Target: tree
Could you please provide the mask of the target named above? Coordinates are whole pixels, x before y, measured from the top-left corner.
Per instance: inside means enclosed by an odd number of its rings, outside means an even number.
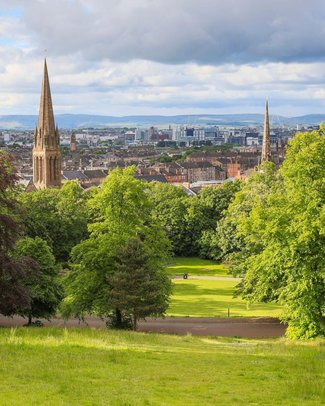
[[[259,241],[256,239],[256,244],[252,244],[252,241],[244,237],[242,230],[242,225],[250,214],[254,205],[264,202],[265,196],[269,191],[275,181],[277,171],[273,163],[269,162],[264,164],[263,169],[253,174],[242,186],[230,202],[228,208],[223,212],[223,216],[217,224],[216,232],[213,241],[211,238],[211,250],[216,259],[223,260],[230,263],[230,272],[235,276],[244,276],[246,272],[245,259],[251,254],[255,252],[259,249]],[[241,285],[239,285],[238,290],[240,292]]]
[[[234,198],[236,193],[240,190],[241,186],[241,182],[237,180],[231,182],[227,182],[220,186],[215,187],[203,188],[199,193],[199,198],[201,202],[206,208],[206,214],[209,218],[211,222],[211,227],[215,228],[216,223],[223,217],[225,211]]]
[[[137,329],[137,323],[139,319],[143,319],[148,316],[162,316],[168,308],[168,303],[171,287],[171,282],[165,273],[163,268],[144,244],[140,238],[133,237],[123,246],[119,246],[116,253],[116,260],[115,271],[110,281],[111,287],[109,298],[111,307],[120,310],[124,317],[131,316],[134,331]]]
[[[241,182],[234,180],[236,181],[224,183],[221,187],[215,187],[205,188],[200,191],[199,196],[200,205],[203,207],[204,218],[206,219],[206,223],[198,241],[200,256],[205,258],[220,259],[221,251],[218,245],[218,239],[220,238],[220,234],[216,230],[223,219],[229,206],[234,199],[236,194],[241,189]]]
[[[198,196],[187,196],[181,187],[176,187],[169,184],[154,183],[150,185],[149,194],[154,207],[153,212],[154,216],[158,220],[165,230],[172,244],[174,255],[192,256],[199,255],[205,258],[213,258],[216,256],[215,249],[215,230],[218,222],[223,216],[225,211],[237,192],[240,188],[240,182],[236,181],[227,183],[221,187],[207,188],[202,190]]]
[[[149,199],[145,183],[134,178],[135,168],[130,167],[123,170],[117,169],[111,172],[98,191],[88,202],[93,214],[93,222],[89,225],[90,237],[76,246],[72,251],[72,263],[71,270],[66,278],[67,295],[62,308],[63,314],[67,317],[72,314],[82,317],[84,314],[91,313],[106,317],[113,318],[117,324],[122,325],[129,313],[129,309],[122,303],[123,309],[119,307],[116,297],[114,301],[112,292],[115,285],[115,293],[122,285],[133,279],[138,272],[147,270],[153,279],[154,271],[159,275],[161,264],[165,262],[168,256],[170,247],[168,240],[162,228],[152,216],[152,205]],[[140,268],[128,268],[129,275],[126,279],[126,271],[122,266],[124,249],[134,249],[131,243],[134,239],[141,242],[141,258],[138,258],[136,264],[141,264]],[[143,307],[145,300],[154,315],[155,311],[151,304],[152,297],[149,291],[141,297]],[[157,309],[161,299],[160,295],[156,295]],[[143,314],[139,309],[139,314],[135,312],[135,320]],[[137,258],[128,258],[130,262]],[[140,303],[137,308],[141,309]]]
[[[325,171],[324,163],[325,150],[325,139],[322,130],[309,133],[298,133],[289,145],[286,158],[278,173],[269,171],[270,165],[262,166],[259,171],[237,196],[229,211],[235,221],[237,237],[245,240],[241,267],[245,278],[241,290],[243,296],[250,301],[275,301],[284,305],[282,320],[288,323],[287,336],[291,338],[311,338],[324,332],[322,318],[325,306],[325,285],[324,281],[325,247]],[[253,183],[256,188],[252,190]]]
[[[0,313],[9,316],[15,314],[23,308],[28,308],[30,305],[30,293],[24,282],[26,275],[26,267],[30,268],[32,273],[36,270],[34,264],[27,258],[16,259],[12,257],[12,254],[16,240],[19,238],[20,229],[18,220],[19,218],[19,213],[17,201],[17,189],[16,185],[17,179],[12,163],[12,157],[0,150]]]
[[[20,196],[20,201],[24,209],[22,215],[22,219],[27,235],[32,238],[39,237],[46,241],[52,250],[57,261],[67,261],[72,248],[88,236],[87,228],[88,212],[86,202],[91,195],[87,191],[86,194],[77,182],[68,182],[63,184],[62,189],[45,189],[30,193],[22,193]]]
[[[152,182],[148,187],[148,194],[153,207],[152,212],[153,217],[159,222],[165,231],[172,245],[172,250],[175,255],[185,255],[189,252],[187,237],[187,227],[185,218],[187,210],[187,204],[188,198],[181,187],[176,187],[173,185],[156,182]]]
[[[48,244],[43,240],[38,237],[34,239],[28,237],[18,241],[16,245],[15,254],[18,257],[29,257],[33,259],[38,266],[38,274],[31,273],[25,278],[24,282],[25,286],[29,289],[31,300],[30,306],[18,312],[22,317],[28,317],[28,324],[32,324],[32,317],[48,319],[56,313],[57,308],[63,297],[63,289],[58,279],[58,273],[54,257]]]

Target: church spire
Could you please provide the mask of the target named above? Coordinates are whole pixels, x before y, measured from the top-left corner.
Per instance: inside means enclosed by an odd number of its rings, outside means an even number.
[[[38,124],[35,130],[35,136],[33,152],[33,180],[34,184],[37,189],[51,187],[60,187],[61,183],[61,161],[60,142],[59,131],[55,125],[51,95],[46,58],[44,64],[43,79],[42,83],[40,104]]]
[[[38,124],[38,129],[42,131],[42,135],[45,137],[51,134],[55,134],[55,127],[53,109],[51,95],[47,65],[46,58],[44,61],[43,79],[42,84],[40,104]]]
[[[262,152],[261,161],[269,161],[271,157],[270,138],[270,131],[269,120],[268,103],[268,99],[266,102],[265,116],[264,121],[264,128],[263,139]]]

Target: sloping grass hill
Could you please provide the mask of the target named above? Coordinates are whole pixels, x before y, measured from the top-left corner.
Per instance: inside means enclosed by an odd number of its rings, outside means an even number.
[[[9,329],[1,328],[0,333],[0,405],[13,406],[114,405],[180,405],[237,405],[318,406],[325,403],[324,371],[325,341],[307,343],[289,343],[285,341],[256,341],[232,339],[185,337],[90,329],[30,328]]]

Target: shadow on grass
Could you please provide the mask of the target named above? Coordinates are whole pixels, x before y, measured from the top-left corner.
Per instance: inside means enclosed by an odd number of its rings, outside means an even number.
[[[191,296],[196,295],[198,296],[197,300],[199,301],[201,296],[209,295],[214,296],[222,296],[233,297],[233,286],[226,287],[220,288],[203,288],[197,285],[192,283],[188,283],[184,282],[185,283],[178,283],[173,285],[173,295]]]

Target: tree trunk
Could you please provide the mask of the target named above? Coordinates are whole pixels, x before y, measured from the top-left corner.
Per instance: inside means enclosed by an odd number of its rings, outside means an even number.
[[[30,326],[32,323],[32,316],[30,313],[28,316],[28,325]]]
[[[136,331],[137,331],[137,317],[135,313],[133,313],[133,330]]]
[[[121,311],[117,308],[115,309],[116,325],[120,327],[121,327],[122,323],[122,316]]]

